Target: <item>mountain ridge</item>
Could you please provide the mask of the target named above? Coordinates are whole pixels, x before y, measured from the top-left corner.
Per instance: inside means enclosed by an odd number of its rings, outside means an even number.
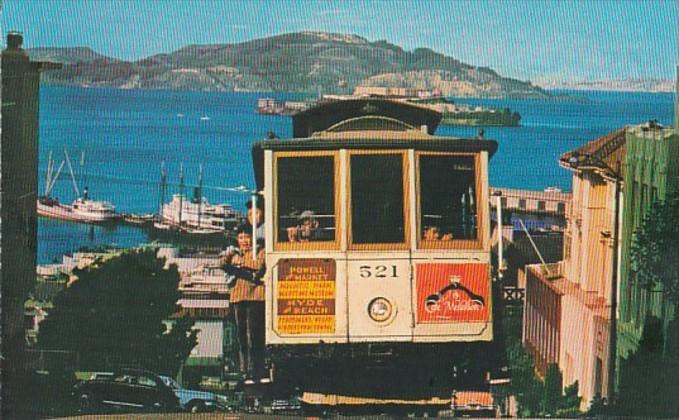
[[[438,90],[446,96],[517,97],[550,98],[550,93],[532,83],[502,76],[492,69],[471,65],[424,47],[408,51],[385,40],[371,41],[358,35],[317,32],[296,32],[228,44],[191,44],[168,53],[155,54],[135,61],[127,61],[101,55],[86,47],[56,49],[45,48],[28,50],[30,57],[39,59],[64,58],[62,70],[46,73],[44,77],[47,84],[100,86],[133,89],[180,89],[214,91],[269,91],[350,93],[354,87],[372,84],[394,87],[413,87],[430,90]]]
[[[75,47],[39,47],[27,49],[26,52],[32,60],[41,61],[53,61],[61,63],[65,65],[75,64],[81,62],[91,62],[99,60],[104,60],[114,62],[121,61],[121,60],[98,53],[90,48],[85,46],[79,46]]]

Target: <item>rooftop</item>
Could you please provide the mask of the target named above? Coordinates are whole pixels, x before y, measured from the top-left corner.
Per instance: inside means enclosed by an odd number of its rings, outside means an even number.
[[[423,106],[401,101],[372,98],[360,98],[362,99],[334,100],[320,103],[293,116],[293,137],[298,138],[310,137],[315,132],[325,131],[340,122],[359,117],[372,116],[377,115],[400,121],[416,128],[426,126],[428,134],[433,134],[437,127],[442,117],[441,113]]]
[[[671,136],[677,132],[674,127],[664,127],[656,121],[652,120],[646,123],[634,126],[628,128],[628,133],[635,135],[637,137],[652,139],[657,139],[666,138]]]
[[[577,169],[581,170],[585,169],[598,170],[609,176],[615,176],[611,169],[616,167],[618,162],[620,162],[620,175],[624,178],[624,165],[621,164],[625,161],[626,148],[626,128],[622,128],[591,141],[580,147],[571,151],[562,154],[560,158],[561,167],[574,168],[571,164],[571,158],[577,159]]]
[[[560,166],[571,169],[582,170],[588,169],[598,171],[604,176],[615,177],[615,173],[610,169],[615,169],[620,161],[620,177],[624,177],[625,172],[626,142],[627,135],[631,134],[637,137],[653,139],[669,138],[677,132],[673,127],[664,127],[654,119],[643,124],[621,128],[589,142],[578,148],[560,155]],[[574,158],[578,161],[574,166],[570,160]]]

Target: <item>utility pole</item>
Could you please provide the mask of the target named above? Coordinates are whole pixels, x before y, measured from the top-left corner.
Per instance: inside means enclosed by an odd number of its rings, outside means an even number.
[[[621,165],[619,159],[616,164],[615,179],[615,198],[613,228],[614,226],[613,241],[612,276],[610,303],[610,322],[609,345],[608,385],[608,398],[609,404],[613,404],[615,400],[615,394],[617,351],[617,292],[618,280],[617,276],[618,270],[618,251],[619,235],[620,213],[620,207],[621,173],[620,174]]]
[[[183,164],[180,164],[180,175],[179,196],[180,194],[179,201],[179,207],[178,218],[179,216],[178,226],[181,230],[182,220],[183,201],[184,199],[184,181],[183,168]]]
[[[164,208],[166,192],[166,177],[165,164],[163,160],[161,163],[161,174],[160,197],[160,209],[159,207],[160,222],[164,221],[163,220],[164,212]]]
[[[203,164],[199,165],[199,175],[198,198],[198,213],[197,228],[201,230],[201,214],[202,210],[203,192],[203,170],[202,165]]]
[[[498,239],[498,266],[497,270],[498,274],[498,280],[502,280],[503,276],[503,234],[502,211],[502,192],[498,190],[493,193],[496,198],[497,225]]]

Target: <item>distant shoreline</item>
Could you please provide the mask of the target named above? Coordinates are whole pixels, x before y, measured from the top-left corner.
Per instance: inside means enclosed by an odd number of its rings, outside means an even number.
[[[575,91],[598,92],[610,92],[633,93],[674,93],[675,88],[649,89],[630,87],[617,87],[611,86],[607,87],[601,86],[560,86],[558,87],[543,87],[544,90],[548,92],[563,91]]]
[[[41,88],[64,88],[87,89],[96,89],[122,91],[139,91],[162,92],[176,92],[215,93],[240,93],[266,95],[297,95],[301,97],[307,97],[317,95],[317,92],[288,91],[276,90],[251,90],[245,89],[227,90],[182,89],[173,87],[165,88],[156,88],[140,87],[131,88],[107,85],[90,85],[84,86],[79,84],[61,83],[54,83],[50,81],[41,82]],[[547,97],[537,97],[529,95],[524,96],[520,95],[507,95],[503,96],[448,96],[449,98],[465,100],[520,100],[551,101],[566,101],[571,100],[576,102],[581,101],[587,101],[588,99],[584,97],[573,95],[555,95]],[[557,92],[560,90],[546,90],[551,93]]]

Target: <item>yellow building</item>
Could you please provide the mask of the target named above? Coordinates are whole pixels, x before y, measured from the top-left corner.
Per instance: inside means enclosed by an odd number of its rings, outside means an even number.
[[[595,395],[606,397],[608,393],[608,365],[610,321],[610,301],[614,262],[614,226],[616,203],[616,177],[621,177],[625,152],[625,129],[620,129],[561,156],[560,165],[573,172],[572,205],[567,215],[563,261],[550,267],[538,265],[529,266],[527,273],[526,308],[524,319],[524,343],[542,364],[557,363],[562,371],[564,387],[578,380],[582,411],[586,409]],[[545,300],[553,303],[544,306]]]

